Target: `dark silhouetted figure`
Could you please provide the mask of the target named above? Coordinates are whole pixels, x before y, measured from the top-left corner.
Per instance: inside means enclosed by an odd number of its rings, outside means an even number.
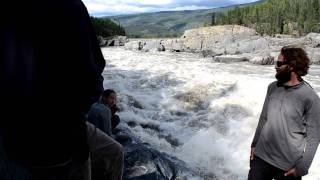
[[[89,109],[93,102],[97,101],[103,90],[103,78],[101,74],[105,66],[105,62],[97,41],[87,10],[81,0],[31,0],[29,1],[11,1],[1,6],[7,13],[1,12],[0,57],[0,78],[1,86],[0,90],[1,114],[0,130],[1,134],[0,147],[0,156],[6,158],[0,158],[0,179],[27,179],[29,174],[31,179],[66,179],[70,170],[70,164],[82,164],[88,160],[88,149],[85,119],[84,115]]]

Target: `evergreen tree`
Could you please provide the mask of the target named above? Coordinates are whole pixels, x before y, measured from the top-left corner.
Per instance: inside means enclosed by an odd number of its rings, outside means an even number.
[[[263,3],[258,5],[241,8],[237,7],[231,10],[226,13],[222,13],[215,15],[215,24],[234,24],[243,25],[248,27],[255,28],[258,32],[262,34],[291,33],[298,31],[300,35],[305,34],[311,32],[320,32],[320,0],[267,0]]]
[[[216,12],[212,13],[212,19],[211,24],[213,27],[216,23],[216,13],[214,13]]]
[[[97,36],[108,37],[114,36],[117,35],[126,35],[125,30],[120,24],[120,22],[118,22],[118,24],[111,20],[107,18],[101,18],[91,17],[91,20],[94,28],[97,35]]]

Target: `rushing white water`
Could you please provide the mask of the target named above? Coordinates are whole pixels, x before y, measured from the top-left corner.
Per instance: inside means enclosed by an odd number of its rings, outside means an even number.
[[[181,53],[161,52],[141,52],[125,50],[121,48],[102,48],[107,64],[104,74],[105,79],[104,84],[105,88],[115,89],[118,93],[119,105],[122,110],[119,114],[122,120],[134,124],[131,128],[142,140],[151,144],[154,148],[182,159],[204,179],[235,180],[246,180],[249,167],[249,157],[250,147],[265,96],[268,84],[274,81],[274,67],[257,65],[246,63],[239,63],[225,64],[213,62],[208,58],[201,58],[197,55]],[[305,78],[320,95],[320,66],[312,66],[309,75]],[[308,174],[304,180],[315,180],[320,179],[320,154],[318,151]]]

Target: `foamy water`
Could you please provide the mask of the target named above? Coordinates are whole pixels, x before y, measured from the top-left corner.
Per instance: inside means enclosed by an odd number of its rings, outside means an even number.
[[[154,148],[177,157],[184,161],[204,179],[233,180],[246,180],[249,167],[249,160],[250,146],[258,121],[268,84],[274,81],[274,66],[253,65],[248,63],[235,63],[229,64],[215,63],[209,58],[201,58],[197,55],[181,53],[161,52],[141,52],[125,50],[121,48],[102,48],[103,53],[107,62],[107,66],[104,73],[105,80],[104,84],[105,88],[114,88],[118,93],[119,105],[122,110],[119,114],[122,121],[130,122],[132,130],[144,141],[151,144]],[[320,66],[312,66],[309,75],[305,78],[320,95]],[[308,175],[303,178],[306,180],[315,180],[320,179],[320,153],[317,152]]]

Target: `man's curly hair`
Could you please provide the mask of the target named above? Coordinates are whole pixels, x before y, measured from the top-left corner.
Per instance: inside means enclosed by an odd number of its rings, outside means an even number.
[[[281,54],[284,58],[284,61],[293,68],[293,71],[297,73],[298,76],[305,76],[308,72],[310,61],[310,60],[307,55],[307,53],[300,47],[291,45],[289,46],[284,46],[281,50]]]

